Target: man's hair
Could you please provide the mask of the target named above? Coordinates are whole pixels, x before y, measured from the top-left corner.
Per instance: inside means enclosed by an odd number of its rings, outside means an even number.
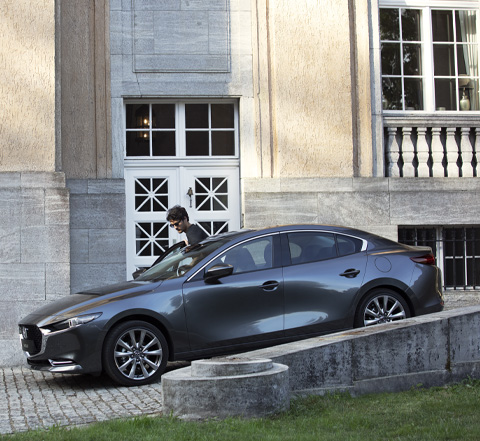
[[[189,222],[189,217],[187,212],[185,208],[178,205],[175,205],[175,206],[168,210],[167,215],[166,217],[167,221],[180,221],[184,219],[185,217]]]

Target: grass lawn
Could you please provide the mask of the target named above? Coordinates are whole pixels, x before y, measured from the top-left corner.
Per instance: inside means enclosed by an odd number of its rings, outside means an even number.
[[[381,440],[436,440],[480,441],[480,380],[468,380],[459,385],[425,390],[420,388],[401,393],[369,395],[353,398],[346,394],[338,394],[321,397],[313,396],[292,400],[290,410],[274,417],[251,420],[229,419],[221,421],[187,422],[171,417],[147,417],[93,424],[86,427],[62,428],[56,427],[48,429],[1,436],[0,440],[56,441],[61,440],[128,441],[132,440],[145,441],[219,440],[223,441],[246,440],[258,441],[289,440],[295,441],[312,440],[320,441]]]

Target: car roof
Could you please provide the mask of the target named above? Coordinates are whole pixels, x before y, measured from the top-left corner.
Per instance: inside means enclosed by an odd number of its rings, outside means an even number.
[[[203,241],[204,242],[219,240],[231,240],[235,242],[240,240],[265,234],[282,233],[286,233],[296,231],[322,231],[353,236],[365,240],[370,244],[369,249],[380,247],[397,247],[401,244],[391,240],[365,231],[349,227],[342,226],[315,224],[292,224],[290,225],[283,225],[261,228],[242,229],[237,231],[233,231],[211,236]]]

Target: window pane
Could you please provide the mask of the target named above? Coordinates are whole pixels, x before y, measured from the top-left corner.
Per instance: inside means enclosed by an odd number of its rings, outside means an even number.
[[[234,128],[234,104],[211,104],[211,128]]]
[[[456,91],[455,80],[451,79],[435,79],[435,104],[437,110],[456,110],[456,95],[457,97]]]
[[[185,107],[186,128],[209,128],[208,115],[208,104],[186,104]]]
[[[401,62],[400,43],[382,43],[381,48],[382,75],[401,75]]]
[[[126,156],[150,156],[150,151],[149,132],[131,131],[126,133]]]
[[[209,132],[205,131],[200,132],[194,131],[188,131],[186,134],[186,156],[209,156]]]
[[[380,9],[380,40],[392,40],[396,41],[400,40],[399,25],[399,14],[398,9]]]
[[[433,41],[454,42],[453,27],[453,22],[452,11],[434,10],[432,13],[432,23]]]
[[[403,47],[404,74],[405,75],[421,75],[422,73],[421,44],[404,44]]]
[[[212,133],[212,156],[231,156],[235,154],[234,131],[216,131]]]
[[[423,110],[423,85],[421,79],[411,79],[405,78],[405,104],[406,110]]]
[[[304,233],[296,233],[288,234],[288,238],[292,264],[313,262],[337,257],[336,245],[334,235],[329,233],[322,233],[306,232]]]
[[[420,16],[420,11],[412,9],[402,9],[402,39],[405,41],[421,41]]]
[[[475,288],[479,286],[480,284],[480,259],[478,258],[476,259],[467,259],[467,285],[471,286]]]
[[[132,129],[149,128],[149,105],[145,104],[130,104],[126,106],[126,129]]]
[[[464,11],[460,10],[455,12],[456,24],[456,36],[457,42],[473,43],[477,43],[476,30],[476,11],[468,10]]]
[[[176,152],[175,145],[175,132],[171,131],[154,131],[152,134],[152,156],[175,156]]]
[[[362,248],[362,241],[358,239],[346,236],[337,235],[337,244],[339,255],[343,256],[355,253],[360,252]]]
[[[455,76],[455,62],[454,45],[438,44],[433,45],[434,51],[434,76]]]
[[[152,107],[152,128],[175,128],[175,104],[153,104]]]
[[[383,102],[383,106],[384,110],[402,110],[402,90],[401,79],[397,78],[383,78],[382,83]]]
[[[474,76],[478,76],[478,45],[461,45],[457,45],[458,69],[459,75],[464,75],[472,77]]]

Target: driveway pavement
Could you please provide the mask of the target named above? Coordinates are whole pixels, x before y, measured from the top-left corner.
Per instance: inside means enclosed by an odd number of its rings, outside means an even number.
[[[80,425],[114,419],[157,414],[162,410],[161,382],[141,387],[121,387],[116,385],[106,376],[95,377],[91,376],[54,374],[32,371],[26,367],[0,368],[0,434],[5,434],[34,429],[51,427],[55,425],[64,426]],[[172,363],[168,369],[186,366],[186,363]]]
[[[62,426],[80,425],[114,419],[146,415],[161,414],[162,408],[161,382],[141,387],[118,387],[106,376],[95,377],[91,376],[52,374],[30,370],[26,367],[0,368],[0,434],[5,434],[57,425]],[[445,308],[450,309],[480,304],[480,293],[454,292],[445,296]],[[184,363],[170,363],[169,370],[187,365]]]

